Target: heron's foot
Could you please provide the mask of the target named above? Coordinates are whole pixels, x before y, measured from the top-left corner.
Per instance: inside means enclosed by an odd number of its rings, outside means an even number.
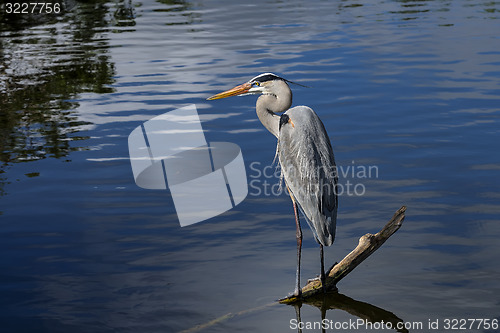
[[[317,282],[321,282],[321,287],[323,291],[323,293],[327,293],[326,284],[326,278],[324,282],[319,275],[317,277],[310,279],[309,278],[307,282],[308,284],[310,283]]]
[[[323,277],[321,280],[322,288],[323,293],[325,294],[327,293],[326,284],[326,278]]]
[[[320,276],[317,276],[317,277],[309,279],[307,281],[308,284],[313,282],[320,281]]]

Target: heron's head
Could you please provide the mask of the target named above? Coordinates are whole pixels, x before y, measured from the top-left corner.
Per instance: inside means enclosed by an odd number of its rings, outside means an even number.
[[[278,76],[278,75],[271,73],[263,73],[253,78],[247,82],[243,84],[237,86],[231,89],[217,94],[206,99],[208,100],[212,100],[224,98],[232,96],[254,94],[264,94],[277,96],[279,91],[284,88],[289,90],[287,82],[291,82],[287,80]]]

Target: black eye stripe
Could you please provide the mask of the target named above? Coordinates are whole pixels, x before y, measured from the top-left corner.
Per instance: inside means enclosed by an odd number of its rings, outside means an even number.
[[[260,83],[273,80],[284,80],[284,79],[274,74],[270,73],[264,73],[266,74],[262,74],[250,80],[250,82],[258,82]]]
[[[297,85],[303,87],[309,88],[309,87],[283,78],[278,76],[278,75],[271,73],[263,73],[253,78],[246,83],[254,84],[257,82],[262,83],[275,80],[281,80],[287,83],[288,84],[289,83]]]

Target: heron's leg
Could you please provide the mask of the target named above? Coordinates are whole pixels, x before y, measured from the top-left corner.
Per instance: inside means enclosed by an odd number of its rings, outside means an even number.
[[[296,296],[300,296],[301,294],[300,281],[300,275],[301,257],[302,235],[302,233],[299,218],[298,208],[297,204],[293,198],[292,198],[295,216],[296,225],[296,229],[297,251],[297,262],[296,279],[296,283],[294,295]]]
[[[320,276],[322,287],[323,292],[326,293],[326,277],[324,267],[324,253],[323,246],[324,245],[320,244],[320,250],[321,268]]]

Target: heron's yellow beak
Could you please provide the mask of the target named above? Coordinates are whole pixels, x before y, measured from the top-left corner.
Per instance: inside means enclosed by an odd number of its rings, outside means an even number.
[[[250,83],[245,83],[243,84],[235,87],[229,90],[219,93],[208,98],[206,99],[209,100],[221,99],[224,98],[234,96],[246,93],[248,93],[251,88],[252,87]]]

